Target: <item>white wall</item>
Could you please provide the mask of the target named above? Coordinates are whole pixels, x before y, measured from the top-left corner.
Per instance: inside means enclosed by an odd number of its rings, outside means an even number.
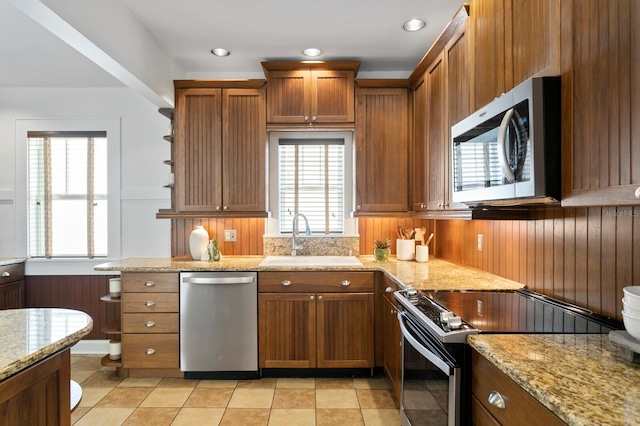
[[[169,120],[157,112],[157,107],[128,88],[62,89],[54,88],[0,88],[0,257],[23,256],[17,249],[18,239],[26,239],[26,229],[16,229],[15,198],[25,195],[16,193],[16,163],[15,119],[46,119],[119,118],[121,123],[121,201],[121,229],[109,232],[121,232],[121,257],[170,257],[170,220],[154,218],[159,208],[170,208],[170,192],[164,188],[170,168],[161,162],[170,158],[170,144],[162,139],[169,126]]]

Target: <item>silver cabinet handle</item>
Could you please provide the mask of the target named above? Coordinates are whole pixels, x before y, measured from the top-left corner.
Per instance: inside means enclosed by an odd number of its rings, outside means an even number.
[[[304,115],[306,116],[304,116],[304,121],[308,121],[309,120],[309,116]]]
[[[314,300],[316,298],[314,296],[310,296],[310,300]]]
[[[151,355],[155,354],[155,349],[151,348],[149,348],[145,351],[147,355]]]
[[[388,286],[385,290],[386,293],[390,293],[393,292],[393,288],[389,286],[389,288]]]
[[[216,211],[220,211],[220,206],[216,206]]]
[[[488,402],[492,405],[500,409],[506,409],[505,401],[503,397],[500,393],[496,391],[491,391],[488,397]]]
[[[357,205],[356,208],[356,210],[359,210],[357,211],[361,210],[361,205]]]
[[[312,121],[316,121],[317,119],[317,117],[316,116],[312,116]]]
[[[224,207],[223,205],[223,210],[226,211],[228,210],[228,206],[226,204]]]
[[[341,286],[346,287],[350,286],[350,281],[346,280],[341,281]]]
[[[154,306],[155,304],[155,302],[154,302],[150,300],[145,302],[145,306],[150,307]]]
[[[640,199],[640,187],[638,187],[637,189],[636,187],[635,193],[635,197],[638,199]]]
[[[150,328],[155,326],[155,322],[151,321],[147,321],[145,324],[146,327]]]
[[[11,276],[10,272],[4,271],[6,272],[3,272],[1,276],[3,277],[1,278],[7,278]]]
[[[146,287],[151,287],[155,285],[155,282],[153,281],[146,281],[145,284]]]
[[[291,286],[292,284],[293,283],[289,280],[283,280],[281,283],[282,286]]]
[[[323,296],[318,296],[318,300],[323,300]]]

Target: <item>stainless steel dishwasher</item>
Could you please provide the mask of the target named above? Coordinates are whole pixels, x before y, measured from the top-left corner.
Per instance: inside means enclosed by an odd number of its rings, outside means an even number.
[[[180,274],[180,368],[184,373],[184,378],[216,378],[243,379],[259,377],[258,370],[258,330],[257,307],[257,272],[185,272]]]

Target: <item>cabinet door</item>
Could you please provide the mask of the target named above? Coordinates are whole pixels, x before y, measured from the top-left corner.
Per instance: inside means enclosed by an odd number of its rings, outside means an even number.
[[[222,207],[222,198],[221,125],[222,121],[221,112],[221,89],[182,89],[177,92],[175,126],[175,140],[176,198],[178,211],[187,212],[211,212],[220,211]]]
[[[5,284],[0,284],[0,309],[8,309],[25,308],[25,283],[24,279],[19,281],[16,281]]]
[[[404,89],[365,89],[359,88],[356,93],[356,213],[408,212],[409,177],[408,156],[408,92]]]
[[[265,93],[264,89],[224,89],[222,95],[223,126],[222,137],[222,165],[223,211],[235,212],[266,211],[266,126]]]
[[[563,187],[562,206],[613,205],[640,205],[640,103],[640,17],[640,3],[634,0],[602,2],[582,0],[562,2],[562,38],[563,42],[562,61],[562,95]]]
[[[300,70],[298,71],[269,71],[267,76],[268,80],[267,113],[267,121],[270,123],[304,123],[308,121],[311,115],[311,80],[311,76],[309,70]]]
[[[324,70],[313,70],[311,73],[311,122],[354,122],[354,73],[350,71]]]
[[[413,211],[422,211],[427,210],[429,165],[428,160],[427,121],[427,102],[426,97],[427,93],[426,82],[426,78],[422,77],[414,86],[413,93],[413,147],[412,162],[411,185]]]
[[[315,294],[304,293],[290,294],[281,294],[259,293],[259,362],[260,368],[316,368],[316,309]]]
[[[398,401],[400,400],[401,380],[401,343],[402,337],[397,315],[398,312],[395,303],[389,298],[393,298],[393,293],[388,293],[389,297],[385,293],[383,310],[384,348],[384,366],[385,372],[391,384],[392,389],[395,396]]]
[[[372,368],[374,364],[374,349],[373,345],[374,327],[373,309],[374,303],[373,293],[353,293],[349,294],[319,293],[317,304],[317,368]]]
[[[443,209],[449,206],[445,204],[448,181],[448,166],[446,162],[449,145],[446,117],[446,101],[445,84],[446,78],[444,56],[442,53],[428,69],[425,77],[427,110],[428,168],[428,188],[429,194],[427,207],[431,210]]]

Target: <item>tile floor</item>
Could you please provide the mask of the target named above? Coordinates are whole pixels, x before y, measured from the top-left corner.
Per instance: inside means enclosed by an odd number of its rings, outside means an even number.
[[[215,425],[226,426],[239,425],[246,426],[313,425],[322,426],[337,425],[400,426],[399,413],[396,407],[386,378],[348,379],[266,379],[245,381],[189,380],[170,378],[118,378],[113,369],[100,366],[100,356],[86,355],[71,355],[72,378],[82,386],[83,396],[80,404],[72,414],[72,424],[80,426],[117,425]]]

